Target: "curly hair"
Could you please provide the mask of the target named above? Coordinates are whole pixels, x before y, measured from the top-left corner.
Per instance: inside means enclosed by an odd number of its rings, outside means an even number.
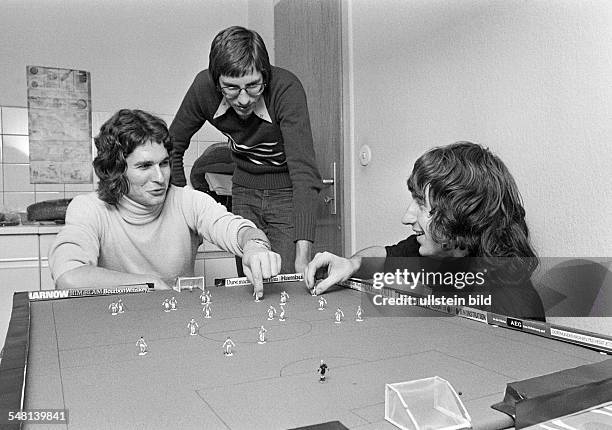
[[[429,227],[433,240],[447,247],[455,247],[467,251],[468,256],[483,258],[489,266],[504,266],[506,274],[530,276],[538,264],[538,259],[530,243],[522,199],[512,176],[503,162],[486,148],[470,142],[457,142],[450,145],[431,149],[418,159],[408,180],[408,188],[415,197],[424,199],[425,190],[429,185],[429,197],[432,209]]]
[[[125,174],[127,170],[126,158],[133,152],[136,147],[152,142],[163,144],[170,155],[172,148],[172,141],[166,123],[161,119],[147,112],[140,110],[121,109],[117,112],[101,126],[99,134],[93,139],[98,153],[93,162],[95,172],[99,179],[99,183],[97,191],[99,198],[110,205],[116,205],[121,197],[129,193],[129,182]]]
[[[209,72],[216,86],[219,84],[219,78],[223,75],[235,78],[240,77],[258,70],[262,75],[264,83],[268,83],[271,75],[271,67],[267,50],[264,42],[260,35],[256,32],[239,26],[233,26],[219,32],[214,39],[211,45],[209,56]]]

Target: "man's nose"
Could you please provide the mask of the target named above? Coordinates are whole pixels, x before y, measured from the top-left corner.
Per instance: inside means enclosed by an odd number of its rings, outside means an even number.
[[[160,165],[156,165],[153,169],[153,175],[152,173],[153,179],[154,181],[159,182],[164,182],[165,178],[164,173]]]
[[[250,97],[244,88],[241,88],[240,92],[237,98],[238,105],[239,104],[243,106],[247,105],[250,101]]]
[[[418,204],[413,200],[412,200],[407,209],[403,217],[402,218],[402,223],[407,225],[415,223],[417,219],[417,214]]]

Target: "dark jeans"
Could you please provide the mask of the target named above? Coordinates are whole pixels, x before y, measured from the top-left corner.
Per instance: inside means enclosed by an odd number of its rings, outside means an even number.
[[[280,255],[282,260],[281,273],[294,273],[295,253],[293,216],[293,195],[292,188],[287,188],[268,190],[260,190],[248,188],[234,184],[232,188],[232,212],[252,221],[258,228],[264,231],[270,241],[272,250]],[[241,259],[236,257],[238,276],[244,276]]]

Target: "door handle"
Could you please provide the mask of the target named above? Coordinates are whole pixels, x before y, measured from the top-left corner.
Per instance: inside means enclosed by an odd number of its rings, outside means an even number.
[[[332,174],[332,178],[328,178],[322,179],[322,183],[327,186],[331,186],[331,190],[332,194],[324,196],[324,202],[326,205],[330,205],[330,214],[335,215],[337,214],[337,183],[336,178],[337,180],[336,162],[332,162],[331,165]]]

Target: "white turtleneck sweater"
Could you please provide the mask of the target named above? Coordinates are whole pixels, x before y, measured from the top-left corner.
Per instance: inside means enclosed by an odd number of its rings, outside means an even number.
[[[151,208],[145,207],[125,197],[115,206],[108,205],[98,198],[96,192],[77,196],[71,201],[66,214],[66,224],[58,234],[49,254],[49,263],[54,281],[68,271],[84,265],[91,265],[126,273],[154,275],[172,284],[177,276],[193,276],[196,252],[204,239],[231,253],[242,257],[242,250],[238,243],[238,231],[244,227],[256,227],[252,222],[231,213],[206,194],[192,189],[178,188],[170,185],[164,204]]]

